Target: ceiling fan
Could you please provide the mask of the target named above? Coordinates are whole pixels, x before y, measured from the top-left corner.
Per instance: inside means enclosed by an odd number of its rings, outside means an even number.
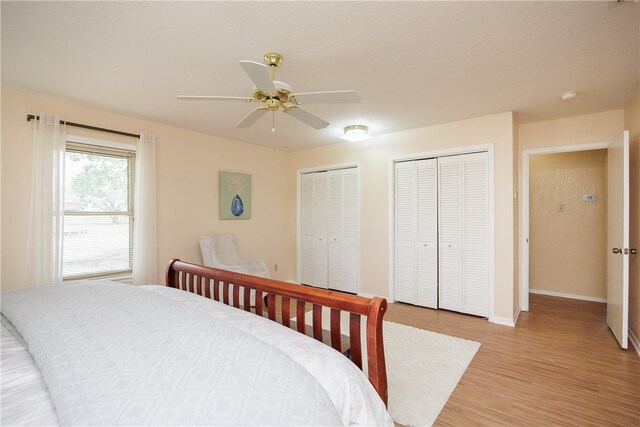
[[[268,111],[272,111],[275,121],[275,112],[281,109],[285,113],[316,129],[321,129],[329,126],[328,122],[299,107],[303,104],[355,103],[360,102],[360,95],[354,90],[294,93],[291,86],[283,82],[275,80],[275,69],[283,62],[283,57],[277,53],[268,53],[263,56],[266,64],[245,60],[238,61],[254,84],[253,97],[201,96],[181,95],[176,98],[180,100],[197,101],[240,101],[250,103],[257,102],[265,105],[256,108],[243,118],[235,127],[240,128],[250,127]],[[271,128],[275,132],[275,125]]]

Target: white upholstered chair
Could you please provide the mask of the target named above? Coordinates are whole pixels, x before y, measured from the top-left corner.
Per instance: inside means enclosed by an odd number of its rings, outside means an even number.
[[[237,251],[235,240],[235,235],[230,233],[223,233],[204,236],[201,236],[199,240],[204,265],[226,270],[257,276],[261,277],[270,278],[270,272],[264,260],[257,258],[241,258]]]

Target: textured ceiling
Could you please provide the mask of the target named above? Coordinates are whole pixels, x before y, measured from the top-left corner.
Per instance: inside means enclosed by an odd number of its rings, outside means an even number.
[[[2,84],[7,87],[52,95],[85,105],[246,142],[295,150],[336,143],[344,125],[365,124],[376,135],[505,111],[514,111],[519,122],[530,122],[624,107],[640,83],[640,4],[630,2],[270,2],[1,2]],[[250,96],[252,84],[236,61],[243,59],[261,62],[263,53],[277,51],[285,57],[276,78],[293,86],[296,92],[355,89],[363,96],[360,104],[309,105],[304,108],[331,123],[326,129],[315,130],[281,113],[275,115],[277,132],[271,133],[271,117],[265,116],[249,130],[233,127],[255,104],[176,101],[179,94]],[[561,102],[559,93],[576,89],[580,95],[570,102]]]

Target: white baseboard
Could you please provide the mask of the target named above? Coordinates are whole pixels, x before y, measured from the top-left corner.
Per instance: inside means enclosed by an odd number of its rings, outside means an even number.
[[[517,321],[521,312],[521,307],[518,307],[516,313],[514,315],[513,322],[515,328]]]
[[[552,296],[573,299],[589,301],[602,303],[606,303],[606,299],[597,297],[588,296],[572,294],[544,290],[532,289],[530,287],[529,292],[531,293]]]
[[[358,292],[357,295],[360,296],[368,298],[378,297],[387,299],[388,304],[389,303],[393,303],[395,301],[390,301],[389,298],[380,296],[378,295],[367,293],[362,292]]]
[[[515,323],[514,319],[510,318],[500,317],[494,317],[490,319],[490,322],[497,324],[511,327],[515,327]]]
[[[629,329],[628,332],[629,339],[639,356],[640,356],[640,342],[636,336],[633,333],[631,329]]]

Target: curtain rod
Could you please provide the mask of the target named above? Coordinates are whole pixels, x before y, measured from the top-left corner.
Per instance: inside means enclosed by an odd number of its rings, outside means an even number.
[[[121,135],[140,139],[140,134],[135,134],[122,131],[115,130],[88,125],[71,122],[67,121],[60,120],[60,124],[86,129]],[[40,117],[32,114],[27,114],[27,121],[36,120],[40,120]]]

